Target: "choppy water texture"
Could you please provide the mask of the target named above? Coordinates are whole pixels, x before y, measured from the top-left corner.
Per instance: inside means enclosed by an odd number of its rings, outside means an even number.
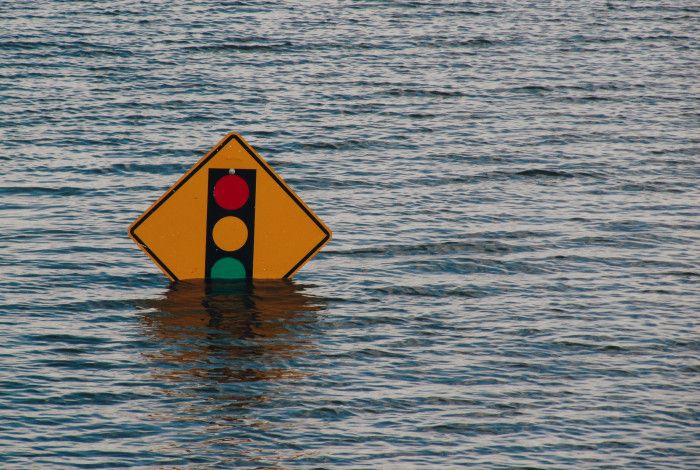
[[[697,468],[700,463],[700,306],[700,73],[700,6],[694,1],[564,2],[350,1],[0,2],[0,467],[5,468],[110,467],[231,468],[236,466],[326,468],[509,468]],[[292,282],[209,289],[197,284],[172,285],[126,236],[127,226],[220,138],[233,129],[242,133],[334,230],[334,240]]]

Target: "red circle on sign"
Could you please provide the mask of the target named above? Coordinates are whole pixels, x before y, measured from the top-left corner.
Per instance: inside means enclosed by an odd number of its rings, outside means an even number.
[[[227,210],[234,210],[238,209],[244,205],[248,199],[249,195],[249,188],[244,179],[237,175],[226,175],[219,179],[215,185],[213,193],[214,198],[218,205]]]

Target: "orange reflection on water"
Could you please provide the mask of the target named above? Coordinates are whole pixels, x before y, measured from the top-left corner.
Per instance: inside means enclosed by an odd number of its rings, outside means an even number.
[[[145,354],[150,360],[161,364],[154,373],[157,377],[174,380],[203,379],[219,382],[245,382],[297,378],[305,375],[287,366],[288,361],[298,356],[313,345],[308,333],[315,320],[315,312],[323,308],[321,299],[304,293],[304,287],[291,281],[264,281],[266,282],[210,284],[202,282],[181,282],[173,285],[162,298],[146,301],[148,311],[141,316],[144,333],[158,344],[157,351]]]

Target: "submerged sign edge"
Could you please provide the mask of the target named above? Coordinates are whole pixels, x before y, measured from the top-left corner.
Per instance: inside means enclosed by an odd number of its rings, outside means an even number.
[[[170,270],[135,232],[142,223],[146,220],[165,202],[211,159],[215,156],[232,140],[236,140],[242,147],[266,172],[323,232],[324,238],[315,246],[282,277],[287,279],[294,275],[299,269],[331,239],[332,233],[328,227],[319,219],[296,193],[272,169],[245,140],[238,132],[232,132],[227,135],[211,150],[206,154],[182,176],[159,198],[142,214],[131,224],[128,230],[129,237],[137,244],[140,249],[146,253],[171,281],[179,281],[176,275]]]

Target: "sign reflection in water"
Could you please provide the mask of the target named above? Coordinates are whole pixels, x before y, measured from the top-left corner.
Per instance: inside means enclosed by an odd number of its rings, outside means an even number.
[[[249,382],[301,377],[303,373],[293,370],[293,360],[313,345],[312,334],[316,312],[324,308],[323,299],[305,294],[303,286],[290,280],[223,283],[181,282],[173,285],[162,299],[146,301],[147,312],[142,315],[143,330],[148,337],[158,343],[157,352],[147,354],[156,366],[156,376],[174,380],[202,379],[217,382]]]

